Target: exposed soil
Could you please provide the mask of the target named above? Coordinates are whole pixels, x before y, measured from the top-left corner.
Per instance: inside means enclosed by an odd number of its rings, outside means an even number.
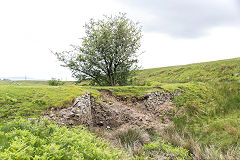
[[[172,93],[165,91],[150,93],[145,95],[141,98],[134,97],[130,99],[118,96],[114,96],[111,91],[102,89],[98,91],[103,95],[103,97],[98,104],[93,97],[91,97],[89,93],[80,97],[76,98],[73,103],[65,108],[53,108],[46,112],[44,116],[46,118],[57,121],[58,125],[66,125],[70,127],[78,125],[83,125],[87,127],[92,131],[104,138],[108,140],[115,146],[120,146],[119,141],[116,137],[119,133],[122,133],[126,131],[131,128],[145,131],[159,131],[170,124],[171,120],[172,112],[174,107],[172,101],[171,103],[172,98],[181,93],[178,91]],[[141,134],[142,143],[144,143],[150,140],[147,132]],[[140,147],[142,144],[136,144]]]
[[[113,96],[111,92],[107,90],[100,90],[100,91],[103,95],[103,100],[101,101],[105,102],[105,106],[108,108],[111,113],[115,113],[113,119],[113,123],[107,125],[112,128],[119,129],[124,124],[123,128],[127,125],[131,126],[135,125],[145,129],[147,130],[150,129],[160,129],[160,128],[165,126],[166,125],[170,122],[169,117],[171,114],[172,109],[172,105],[173,105],[170,99],[166,101],[159,105],[152,105],[150,108],[148,102],[148,98],[144,98],[136,100],[133,101],[135,102],[127,101],[123,100],[118,97]],[[135,99],[137,98],[132,98]]]

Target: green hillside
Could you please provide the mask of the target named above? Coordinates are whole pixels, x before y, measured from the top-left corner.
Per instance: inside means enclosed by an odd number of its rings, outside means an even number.
[[[192,64],[179,66],[175,66],[142,70],[138,71],[132,80],[134,85],[156,86],[160,87],[168,85],[169,86],[174,86],[183,89],[184,91],[180,96],[174,99],[177,109],[175,116],[173,119],[175,126],[175,131],[178,130],[178,133],[185,135],[185,138],[189,136],[198,141],[203,150],[206,150],[206,146],[215,146],[217,150],[222,150],[226,155],[228,149],[237,147],[236,151],[239,150],[240,140],[240,67],[240,58],[231,59],[209,62]],[[169,136],[172,138],[166,138],[173,143],[180,144],[172,139],[176,138]],[[183,144],[194,150],[194,147],[188,144]],[[235,153],[240,157],[239,153],[235,152],[231,155]],[[222,153],[215,152],[219,155]],[[178,114],[179,111],[182,114]]]
[[[34,80],[20,80],[16,81],[6,80],[0,80],[0,85],[11,85],[26,86],[30,86],[39,85],[37,86],[42,85],[48,85],[48,81]],[[75,83],[72,81],[63,81],[64,83],[64,85],[72,85]]]
[[[150,159],[156,157],[159,153],[164,154],[173,159],[239,159],[240,153],[240,58],[233,59],[186,65],[142,70],[137,72],[132,81],[134,86],[118,86],[114,87],[88,86],[78,86],[71,83],[60,86],[48,86],[46,82],[38,81],[0,81],[0,159],[97,159]],[[71,103],[73,99],[88,92],[98,100],[104,96],[98,91],[103,89],[111,91],[113,95],[131,99],[133,96],[139,98],[148,93],[160,91],[174,92],[174,90],[180,90],[181,94],[173,99],[174,107],[171,114],[171,119],[172,124],[158,132],[147,131],[151,138],[151,142],[144,144],[142,148],[136,152],[130,152],[128,148],[124,150],[114,147],[98,138],[92,133],[81,127],[68,128],[57,126],[54,122],[46,121],[28,121],[27,118],[40,118],[46,110],[52,107],[57,107],[62,108]],[[125,135],[134,138],[138,136],[138,131],[132,131]]]
[[[172,83],[181,82],[199,81],[203,82],[210,81],[231,81],[240,80],[240,58],[233,58],[235,59],[231,59],[209,62],[192,64],[179,66],[175,66],[159,68],[148,69],[142,70],[137,72],[135,77],[133,79],[134,84],[137,85],[158,85],[161,83]]]

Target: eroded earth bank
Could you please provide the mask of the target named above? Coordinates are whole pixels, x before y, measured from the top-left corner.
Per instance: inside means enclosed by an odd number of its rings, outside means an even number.
[[[104,89],[98,90],[98,91],[103,95],[96,100],[89,92],[73,100],[73,103],[63,108],[52,108],[44,114],[44,118],[50,119],[56,121],[60,125],[65,125],[69,127],[80,125],[86,126],[89,130],[94,132],[101,137],[111,142],[111,144],[117,147],[124,148],[131,152],[136,152],[145,144],[151,141],[149,133],[158,132],[172,124],[171,119],[175,105],[172,102],[173,98],[181,94],[181,90],[174,90],[172,93],[165,90],[146,94],[141,97],[125,97],[113,95],[111,91]]]

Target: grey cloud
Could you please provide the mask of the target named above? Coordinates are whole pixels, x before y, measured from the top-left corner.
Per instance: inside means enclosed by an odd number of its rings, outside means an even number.
[[[240,23],[240,6],[239,0],[117,0],[129,6],[136,8],[140,11],[153,15],[154,18],[150,21],[149,21],[148,17],[140,17],[143,27],[147,31],[160,32],[168,34],[175,37],[182,37],[193,38],[202,36],[206,34],[208,30],[214,27],[221,26],[238,26]]]

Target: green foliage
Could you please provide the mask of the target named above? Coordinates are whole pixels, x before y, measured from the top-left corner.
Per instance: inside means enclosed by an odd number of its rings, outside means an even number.
[[[49,80],[48,83],[49,85],[54,86],[59,86],[64,84],[64,82],[58,79],[59,80],[53,79],[51,80]]]
[[[17,101],[18,100],[11,97],[7,96],[5,97],[4,98],[4,102],[12,105],[16,103]]]
[[[176,97],[175,97],[174,101],[178,107],[183,106],[185,110],[190,117],[192,117],[197,118],[195,117],[201,118],[200,115],[205,115],[205,114],[209,108],[207,108],[206,104],[209,105],[213,102],[214,97],[213,92],[213,87],[210,85],[206,83],[200,82],[196,82],[198,83],[189,83],[183,84],[183,85],[179,87],[184,91],[180,96]]]
[[[80,126],[75,128],[69,129],[65,127],[60,127],[48,121],[29,121],[21,119],[12,121],[0,127],[0,159],[4,160],[19,159],[37,159],[41,160],[50,159],[54,159],[58,160],[63,159],[101,160],[106,159],[120,159],[124,156],[119,150],[109,147],[109,144],[97,138],[91,134],[84,128]]]
[[[184,160],[188,160],[192,159],[190,154],[189,151],[181,147],[174,147],[169,143],[168,143],[163,140],[159,139],[159,140],[154,141],[150,143],[146,144],[142,147],[142,155],[137,159],[141,159],[140,157],[144,158],[145,159],[156,159],[157,157],[161,157],[165,159],[171,159]]]
[[[126,17],[126,14],[119,13],[119,15],[113,16],[107,16],[103,19],[96,21],[92,19],[85,25],[85,37],[82,38],[82,42],[81,46],[73,46],[74,51],[68,51],[59,53],[55,53],[59,60],[65,64],[64,66],[69,68],[72,72],[73,76],[81,82],[83,80],[89,79],[92,81],[92,85],[96,84],[101,85],[115,86],[116,85],[126,85],[128,78],[136,68],[136,63],[138,62],[136,53],[140,47],[141,31],[141,27],[136,23]]]
[[[40,106],[46,105],[46,101],[45,101],[42,99],[36,99],[38,100],[34,100],[33,103],[34,104],[36,104]]]

